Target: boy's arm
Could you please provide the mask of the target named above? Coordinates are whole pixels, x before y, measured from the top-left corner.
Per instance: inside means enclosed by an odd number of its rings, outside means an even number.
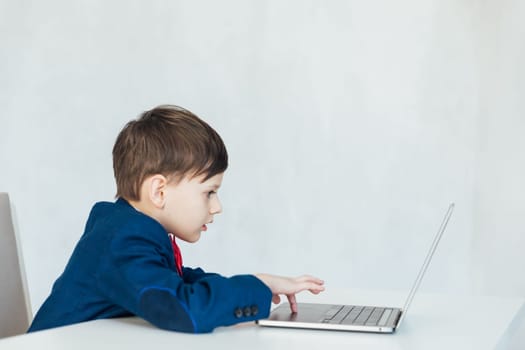
[[[215,273],[209,273],[204,271],[200,268],[195,268],[183,267],[183,275],[182,277],[185,283],[194,283],[201,279],[205,277],[215,276],[219,275]]]
[[[169,265],[173,257],[164,232],[152,232],[136,234],[128,231],[114,236],[107,253],[103,256],[97,278],[97,286],[101,294],[111,302],[148,321],[161,328],[194,333],[210,332],[217,327],[268,317],[272,297],[272,293],[266,285],[253,275],[239,275],[228,278],[215,274],[207,274],[203,272],[186,270],[192,282],[187,284]]]

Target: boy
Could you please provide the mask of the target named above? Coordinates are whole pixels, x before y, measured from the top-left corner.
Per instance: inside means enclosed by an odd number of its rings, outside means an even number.
[[[174,238],[195,243],[222,208],[217,195],[228,162],[227,151],[220,136],[206,123],[190,112],[180,107],[167,105],[158,107],[144,113],[136,120],[130,121],[119,134],[113,149],[113,165],[117,188],[116,203],[101,202],[94,205],[87,221],[85,230],[61,276],[55,281],[50,295],[38,311],[30,327],[29,332],[96,319],[136,315],[163,329],[194,333],[211,332],[213,328],[268,317],[271,301],[279,303],[281,293],[287,296],[293,312],[297,311],[295,294],[306,289],[315,294],[324,290],[323,281],[311,276],[289,278],[265,274],[227,277],[183,266],[182,257]]]

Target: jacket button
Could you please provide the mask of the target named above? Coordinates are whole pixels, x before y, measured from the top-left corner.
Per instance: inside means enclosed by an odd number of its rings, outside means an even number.
[[[245,307],[243,311],[245,317],[250,317],[251,315],[251,308],[249,307]]]
[[[252,305],[254,306],[251,306],[251,314],[254,316],[258,314],[258,310],[259,311],[257,306],[256,305]]]
[[[237,318],[241,318],[243,315],[243,310],[240,308],[236,308],[234,311],[234,316]]]

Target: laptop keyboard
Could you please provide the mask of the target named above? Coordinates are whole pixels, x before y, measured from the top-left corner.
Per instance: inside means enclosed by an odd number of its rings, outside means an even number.
[[[349,305],[341,306],[336,305],[329,310],[324,316],[322,321],[323,323],[355,325],[378,326],[385,326],[393,310],[391,308],[356,306]]]

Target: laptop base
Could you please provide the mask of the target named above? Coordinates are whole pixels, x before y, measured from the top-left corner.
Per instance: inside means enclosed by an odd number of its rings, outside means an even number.
[[[383,317],[378,316],[377,322],[371,322],[371,317],[363,318],[359,319],[359,314],[364,314],[366,310],[376,309],[372,307],[308,303],[298,303],[298,313],[291,313],[289,304],[285,303],[273,310],[269,318],[256,321],[260,326],[290,328],[313,329],[325,330],[348,331],[379,333],[394,333],[396,329],[398,321],[402,312],[400,308],[391,308],[386,310]]]

